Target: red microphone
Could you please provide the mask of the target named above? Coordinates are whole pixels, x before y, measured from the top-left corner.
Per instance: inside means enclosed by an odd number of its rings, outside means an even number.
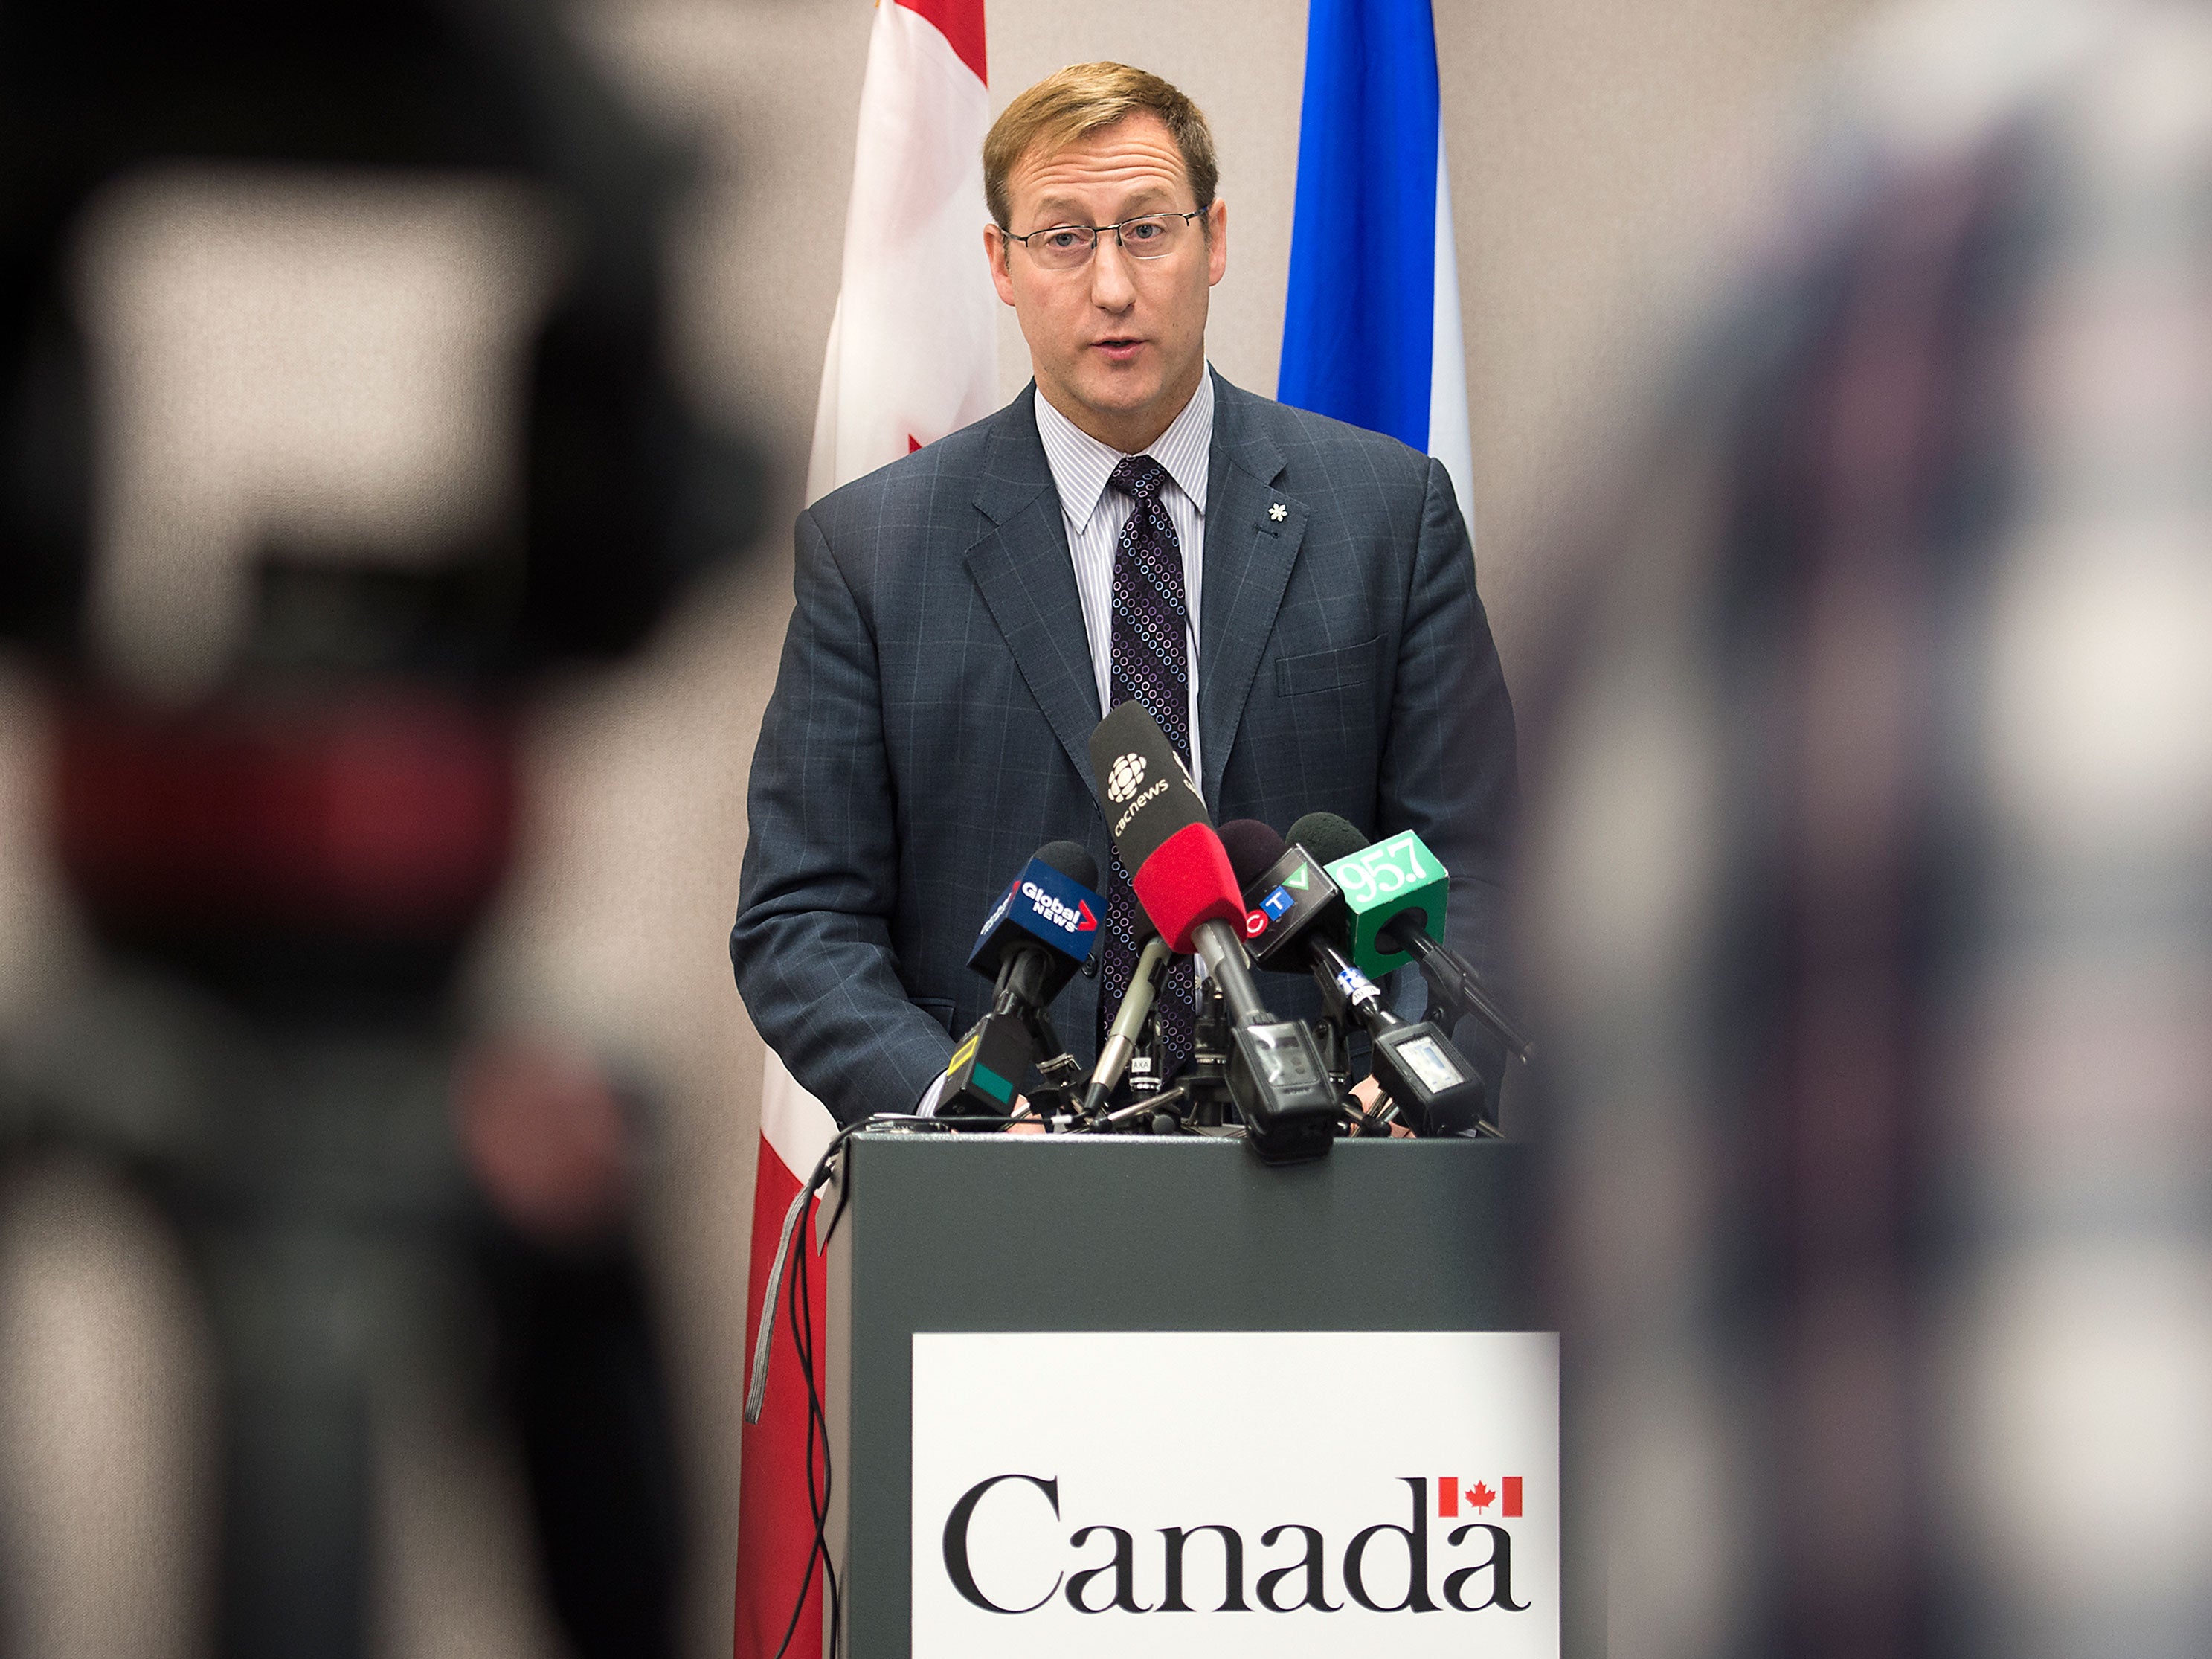
[[[1267,1161],[1288,1161],[1324,1155],[1334,1143],[1338,1115],[1337,1098],[1311,1031],[1300,1022],[1280,1021],[1265,1007],[1254,982],[1243,941],[1245,910],[1231,861],[1181,759],[1151,715],[1133,701],[1113,709],[1094,731],[1088,747],[1111,836],[1140,903],[1172,949],[1202,957],[1232,1017],[1229,1090],[1245,1126],[1247,1144]]]
[[[1132,887],[1172,951],[1187,955],[1195,949],[1194,935],[1199,925],[1210,921],[1227,921],[1241,927],[1245,912],[1227,851],[1217,833],[1207,823],[1191,823],[1171,835],[1131,876]]]
[[[1233,866],[1181,758],[1155,720],[1137,702],[1119,704],[1095,729],[1090,744],[1093,768],[1104,800],[1111,837],[1146,914],[1176,954],[1189,954],[1194,950],[1194,930],[1207,921],[1229,921],[1241,927],[1244,911]]]

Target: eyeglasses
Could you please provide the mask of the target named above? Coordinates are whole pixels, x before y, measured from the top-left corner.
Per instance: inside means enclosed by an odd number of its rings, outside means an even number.
[[[1204,210],[1186,213],[1152,214],[1133,217],[1115,224],[1097,226],[1059,225],[1021,235],[1002,231],[1007,241],[1022,243],[1041,269],[1057,270],[1074,270],[1090,262],[1100,235],[1113,233],[1118,245],[1133,259],[1151,260],[1167,257],[1188,239],[1189,221],[1203,217]]]

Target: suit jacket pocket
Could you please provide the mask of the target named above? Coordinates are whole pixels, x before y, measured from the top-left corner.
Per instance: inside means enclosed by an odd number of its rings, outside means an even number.
[[[1334,650],[1280,659],[1277,662],[1278,694],[1285,697],[1372,684],[1382,639],[1379,635],[1360,643]]]
[[[949,1000],[912,998],[915,1006],[930,1015],[946,1029],[948,1036],[951,1034],[951,1027],[956,1005]]]

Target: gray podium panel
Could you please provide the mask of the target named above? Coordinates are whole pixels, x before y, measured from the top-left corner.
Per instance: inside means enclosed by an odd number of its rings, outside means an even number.
[[[912,1350],[916,1332],[1068,1331],[1463,1331],[1533,1329],[1539,1324],[1528,1241],[1534,1236],[1528,1149],[1506,1143],[1462,1141],[1342,1141],[1322,1161],[1283,1168],[1264,1166],[1238,1141],[1196,1138],[1066,1138],[866,1133],[852,1143],[839,1197],[846,1205],[830,1246],[828,1399],[834,1472],[833,1552],[845,1577],[846,1650],[854,1659],[900,1659],[909,1649]],[[1401,1392],[1376,1402],[1377,1410],[1451,1412],[1462,1403]]]

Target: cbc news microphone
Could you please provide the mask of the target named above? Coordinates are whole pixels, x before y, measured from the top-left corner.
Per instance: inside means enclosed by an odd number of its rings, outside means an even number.
[[[1079,844],[1061,840],[1042,846],[1013,880],[988,916],[969,958],[969,968],[996,983],[993,1007],[961,1041],[948,1064],[938,1108],[939,1115],[1008,1115],[1042,1042],[1054,1054],[1060,1048],[1046,1009],[1088,956],[1097,937],[1105,903],[1091,885],[1097,881],[1096,863]]]
[[[1410,830],[1373,844],[1354,825],[1334,813],[1309,813],[1291,827],[1291,839],[1305,848],[1338,887],[1351,920],[1349,954],[1371,977],[1417,961],[1436,998],[1455,1019],[1471,1016],[1490,1028],[1513,1057],[1527,1064],[1533,1057],[1533,1045],[1491,998],[1476,969],[1443,940],[1449,877],[1440,860]]]
[[[1306,848],[1287,845],[1283,837],[1255,821],[1224,826],[1224,838],[1238,848],[1234,866],[1244,884],[1248,935],[1256,958],[1270,967],[1310,971],[1334,1009],[1356,1018],[1370,1035],[1372,1071],[1381,1086],[1417,1133],[1450,1135],[1474,1128],[1483,1117],[1486,1093],[1481,1079],[1442,1030],[1430,1021],[1407,1022],[1388,1008],[1378,987],[1344,954],[1350,914],[1334,882]]]
[[[1222,992],[1232,1019],[1229,1085],[1254,1151],[1274,1163],[1325,1154],[1333,1145],[1339,1108],[1313,1035],[1302,1023],[1279,1020],[1262,1004],[1241,940],[1244,906],[1227,854],[1176,750],[1151,716],[1133,701],[1112,709],[1090,738],[1090,755],[1110,832],[1137,897],[1172,951],[1198,953]]]

